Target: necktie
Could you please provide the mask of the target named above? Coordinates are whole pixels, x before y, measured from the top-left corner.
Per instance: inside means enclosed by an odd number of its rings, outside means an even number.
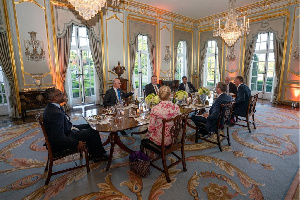
[[[118,94],[118,101],[120,101],[121,97],[120,92],[121,91],[117,90]]]
[[[156,95],[158,95],[158,90],[157,85],[154,85],[154,90],[155,88]]]
[[[185,84],[185,91],[188,92],[189,92],[189,89],[188,84]]]

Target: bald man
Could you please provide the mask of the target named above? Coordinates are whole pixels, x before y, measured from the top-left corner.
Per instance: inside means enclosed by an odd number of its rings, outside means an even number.
[[[120,79],[116,78],[113,81],[113,87],[106,91],[106,93],[104,99],[104,106],[113,106],[119,102],[120,100],[121,102],[122,97],[127,98],[135,93],[131,92],[127,93],[124,93],[120,88],[121,84]]]

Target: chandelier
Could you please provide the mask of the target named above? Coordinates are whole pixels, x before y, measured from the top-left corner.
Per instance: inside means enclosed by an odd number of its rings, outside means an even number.
[[[68,0],[75,8],[75,10],[79,12],[79,13],[85,20],[89,20],[90,19],[97,14],[100,9],[101,11],[101,8],[106,6],[107,4],[107,0]],[[113,5],[117,6],[118,0],[112,0],[111,6],[112,5]]]
[[[219,21],[219,25],[217,29],[214,29],[213,34],[214,38],[219,36],[224,40],[228,47],[231,47],[239,38],[240,37],[244,35],[248,35],[250,31],[249,28],[249,18],[246,23],[245,15],[243,22],[240,27],[237,24],[237,14],[234,8],[234,3],[235,5],[236,0],[229,0],[229,10],[227,15],[225,19],[226,23],[224,28],[221,28],[220,23],[220,18]]]
[[[37,61],[35,62],[39,61],[44,60],[45,56],[44,45],[43,41],[36,40],[36,36],[37,32],[31,31],[33,32],[28,32],[30,35],[31,40],[24,40],[25,52],[25,54],[28,59],[28,60]],[[30,52],[30,47],[33,50],[31,51]],[[39,49],[40,51],[40,52],[38,51]]]

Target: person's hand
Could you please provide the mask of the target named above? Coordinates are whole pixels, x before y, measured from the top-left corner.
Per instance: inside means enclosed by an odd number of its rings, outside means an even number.
[[[204,112],[203,117],[207,118],[209,114],[210,113],[205,113]]]
[[[79,141],[78,146],[77,147],[79,151],[83,151],[85,148],[85,142]]]

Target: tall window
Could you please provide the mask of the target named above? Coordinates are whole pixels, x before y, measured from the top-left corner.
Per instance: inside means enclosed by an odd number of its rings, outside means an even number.
[[[275,60],[274,56],[273,33],[263,33],[259,34],[257,39],[256,46],[253,58],[252,59],[252,68],[251,89],[252,91],[261,92],[262,94],[266,93],[270,93],[264,97],[269,98],[271,95],[273,83],[274,71]]]
[[[135,88],[138,88],[139,94],[139,96],[142,96],[142,91],[145,87],[145,85],[149,83],[151,80],[152,73],[150,63],[148,47],[148,42],[147,44],[148,37],[143,35],[138,35],[138,48],[136,54],[135,64],[134,71],[134,77]]]
[[[181,41],[178,43],[177,50],[177,63],[176,67],[175,80],[181,80],[182,76],[187,75],[187,56],[186,41]]]
[[[0,68],[0,106],[5,105],[7,105],[6,93],[5,92],[4,77],[3,71],[1,65]]]
[[[207,50],[205,61],[205,66],[204,81],[204,85],[206,86],[210,86],[214,87],[216,84],[220,79],[220,75],[218,65],[218,50],[216,41],[208,41],[208,45]]]
[[[91,103],[88,101],[92,101],[90,97],[95,96],[94,81],[95,83],[95,69],[94,64],[89,45],[89,41],[86,27],[73,26],[73,28],[71,45],[69,65],[70,75],[71,73],[71,82],[72,90],[71,88],[72,95],[71,93],[72,98],[78,100],[75,100],[76,104],[87,103]]]

